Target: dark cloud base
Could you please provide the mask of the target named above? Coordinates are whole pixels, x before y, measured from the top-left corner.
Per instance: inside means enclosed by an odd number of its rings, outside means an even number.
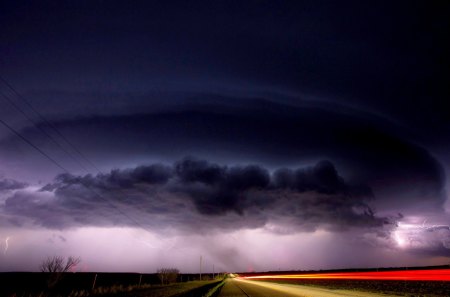
[[[27,185],[26,183],[17,181],[15,180],[9,179],[3,178],[5,179],[0,179],[0,191],[5,191],[21,189],[25,188]]]
[[[349,182],[369,185],[377,198],[376,205],[378,209],[402,211],[409,206],[416,210],[426,208],[441,211],[446,198],[444,186],[446,179],[443,166],[430,149],[416,141],[410,130],[383,117],[354,108],[347,108],[341,105],[302,101],[298,105],[284,104],[267,99],[230,97],[211,94],[198,94],[192,102],[163,111],[136,113],[121,115],[73,117],[69,119],[55,121],[54,125],[82,151],[103,168],[118,167],[123,160],[131,160],[135,164],[141,164],[145,160],[162,160],[172,162],[191,154],[222,164],[256,163],[271,169],[311,164],[324,159],[330,160],[340,168],[341,174]],[[57,159],[67,161],[67,156],[61,155],[42,136],[35,128],[25,128],[22,134],[48,151],[54,152]],[[0,148],[6,152],[8,159],[24,159],[21,140],[10,138],[0,142]],[[49,129],[42,122],[40,128]],[[34,161],[35,157],[30,156],[28,162]]]
[[[121,158],[134,155],[163,157],[167,160],[177,160],[186,155],[194,155],[228,164],[237,160],[249,161],[272,168],[294,164],[309,164],[325,159],[331,160],[340,167],[349,181],[369,185],[381,200],[390,200],[387,204],[378,206],[389,209],[400,209],[408,205],[422,204],[435,209],[441,208],[446,198],[444,193],[445,175],[443,167],[428,149],[408,139],[408,133],[385,119],[356,110],[319,105],[305,102],[303,106],[286,105],[262,99],[220,98],[205,94],[199,97],[196,104],[180,107],[176,111],[118,116],[78,118],[57,123],[59,129],[65,132],[78,143],[87,143],[83,149],[102,159],[100,152],[109,154],[109,158]],[[211,105],[202,105],[207,103],[213,97],[218,101]]]
[[[103,226],[139,224],[146,228],[157,229],[171,228],[194,231],[205,229],[236,229],[262,227],[267,223],[288,227],[291,232],[306,231],[313,231],[317,229],[344,230],[352,227],[359,228],[379,228],[391,223],[389,219],[376,216],[368,203],[372,196],[371,190],[366,186],[346,183],[330,161],[322,161],[311,167],[292,169],[281,168],[272,173],[259,165],[235,166],[224,166],[192,158],[186,158],[170,166],[159,164],[141,166],[131,169],[113,170],[107,174],[76,176],[68,174],[59,175],[54,182],[45,186],[38,192],[19,191],[7,199],[3,211],[7,214],[30,218],[37,224],[50,228],[64,229],[69,227],[99,225]]]

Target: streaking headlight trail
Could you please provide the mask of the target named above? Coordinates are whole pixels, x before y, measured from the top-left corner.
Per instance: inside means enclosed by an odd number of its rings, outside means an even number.
[[[353,272],[331,273],[292,274],[280,275],[267,275],[245,276],[242,278],[249,279],[272,280],[277,279],[282,280],[317,279],[332,279],[355,280],[392,280],[415,281],[450,281],[450,269],[439,269],[435,270],[412,270],[392,271],[370,272]]]

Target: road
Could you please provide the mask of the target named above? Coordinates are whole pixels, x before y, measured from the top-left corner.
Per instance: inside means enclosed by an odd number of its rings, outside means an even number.
[[[218,297],[345,297],[386,297],[389,295],[381,294],[344,290],[334,290],[318,288],[313,287],[296,285],[271,283],[259,281],[251,281],[238,278],[231,279],[228,279],[221,291]]]

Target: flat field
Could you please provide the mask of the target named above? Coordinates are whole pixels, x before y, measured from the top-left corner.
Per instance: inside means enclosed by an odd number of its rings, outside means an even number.
[[[118,273],[66,273],[61,280],[54,288],[50,289],[46,286],[49,275],[45,273],[14,272],[12,273],[0,273],[0,297],[7,297],[11,296],[18,297],[32,297],[61,296],[79,297],[90,296],[145,296],[166,297],[175,295],[180,296],[198,296],[198,292],[206,291],[217,283],[217,280],[212,280],[212,275],[203,275],[201,279],[210,279],[199,281],[198,274],[182,274],[178,275],[177,282],[167,285],[161,285],[159,280],[156,274]],[[95,278],[95,285],[93,289],[94,282]],[[190,294],[194,291],[194,295]]]

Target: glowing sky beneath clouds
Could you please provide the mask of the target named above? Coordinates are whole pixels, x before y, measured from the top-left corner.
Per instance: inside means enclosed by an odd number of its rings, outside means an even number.
[[[329,267],[343,268],[350,267],[391,266],[420,265],[441,264],[445,258],[435,257],[425,260],[406,254],[395,248],[382,250],[371,247],[361,247],[361,251],[355,249],[356,240],[346,243],[341,236],[323,231],[309,234],[273,235],[262,229],[237,231],[225,234],[217,234],[209,236],[198,235],[165,237],[131,228],[82,228],[75,230],[60,232],[41,230],[12,230],[14,235],[10,240],[10,250],[1,256],[2,264],[5,270],[27,270],[31,267],[40,265],[40,256],[57,254],[66,255],[78,254],[83,260],[75,271],[90,271],[94,270],[107,271],[153,272],[153,267],[179,267],[182,271],[196,273],[199,265],[199,253],[203,256],[204,271],[212,271],[213,263],[217,271],[248,271],[289,270],[301,268],[318,269]],[[369,251],[373,257],[366,257]]]

